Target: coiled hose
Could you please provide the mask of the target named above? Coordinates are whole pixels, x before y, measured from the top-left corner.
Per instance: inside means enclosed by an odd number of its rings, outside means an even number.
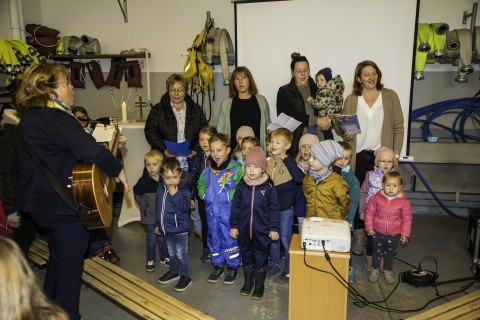
[[[469,140],[480,141],[480,136],[469,135],[465,133],[465,125],[467,120],[471,119],[475,125],[480,125],[480,97],[469,97],[449,100],[432,104],[412,111],[411,118],[411,122],[418,122],[422,123],[423,133],[423,140],[427,142],[427,137],[431,136],[430,126],[435,126],[446,130],[451,133],[455,142],[466,142]],[[412,168],[435,200],[443,210],[453,217],[464,220],[466,219],[458,215],[453,212],[445,206],[435,193],[419,170],[415,163],[410,163]],[[435,121],[436,118],[448,114],[457,114],[450,128]]]

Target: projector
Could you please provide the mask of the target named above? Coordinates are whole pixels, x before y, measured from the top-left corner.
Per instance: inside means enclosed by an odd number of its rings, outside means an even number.
[[[339,220],[317,217],[305,218],[302,225],[301,247],[304,248],[303,244],[305,243],[305,249],[310,250],[323,250],[322,240],[324,242],[324,246],[326,251],[346,252],[350,251],[351,238],[350,231],[350,227],[348,222],[343,220]]]

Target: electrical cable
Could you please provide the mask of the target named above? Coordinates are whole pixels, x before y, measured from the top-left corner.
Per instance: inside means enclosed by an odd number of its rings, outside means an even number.
[[[468,219],[465,217],[463,217],[456,214],[447,207],[445,205],[438,197],[434,191],[432,189],[424,177],[420,172],[418,168],[415,164],[415,163],[411,162],[410,164],[412,168],[425,186],[429,192],[442,209],[450,215],[458,219],[464,220]]]
[[[442,295],[439,294],[435,284],[436,282],[431,286],[435,287],[437,297],[428,301],[422,306],[418,308],[405,310],[383,306],[379,304],[389,301],[388,300],[396,290],[400,283],[405,272],[399,273],[397,283],[385,299],[378,301],[370,301],[362,295],[350,284],[341,276],[332,263],[329,255],[325,248],[325,241],[322,241],[323,250],[325,254],[325,258],[338,276],[328,271],[322,270],[313,266],[308,264],[306,258],[306,243],[303,243],[304,259],[304,263],[307,267],[320,272],[328,274],[335,278],[344,288],[346,288],[350,298],[355,301],[352,303],[359,308],[368,307],[381,311],[399,313],[405,313],[418,312],[424,309],[429,305],[437,300],[444,299],[448,301],[446,298],[450,296],[461,292],[465,293],[465,290],[469,288],[477,281],[476,277],[470,282],[460,288],[459,290]],[[423,263],[430,260],[434,262],[436,271],[438,268],[437,260],[432,256],[428,256],[421,259],[418,268],[420,270]],[[415,268],[413,265],[395,257],[398,260]],[[477,272],[480,278],[480,270]]]

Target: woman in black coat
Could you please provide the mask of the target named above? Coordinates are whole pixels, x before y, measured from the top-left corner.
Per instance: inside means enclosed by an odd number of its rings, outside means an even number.
[[[187,95],[188,85],[183,75],[177,74],[173,74],[167,79],[166,84],[167,93],[162,96],[161,101],[152,108],[147,118],[145,126],[145,136],[152,149],[158,150],[167,157],[176,156],[169,153],[165,144],[165,140],[173,142],[179,142],[188,141],[190,144],[190,148],[195,154],[199,149],[198,139],[199,131],[203,127],[208,125],[205,115],[201,107],[197,104]],[[177,157],[181,165],[182,170],[186,171],[188,165],[185,157]]]
[[[19,129],[29,147],[44,166],[52,172],[69,193],[70,193],[72,172],[76,162],[95,163],[110,177],[115,177],[124,184],[125,192],[129,191],[127,180],[121,164],[111,152],[96,142],[92,136],[86,133],[69,108],[74,102],[73,88],[67,79],[67,70],[63,65],[47,64],[38,64],[28,67],[16,96],[16,108],[20,118]],[[17,147],[19,162],[19,192],[17,202],[18,210],[22,210],[32,218],[47,234],[50,256],[44,283],[44,289],[48,297],[58,303],[69,315],[70,319],[79,319],[79,297],[84,255],[88,245],[89,234],[83,225],[78,213],[73,211],[59,195],[45,177],[45,173],[30,156],[17,137]]]

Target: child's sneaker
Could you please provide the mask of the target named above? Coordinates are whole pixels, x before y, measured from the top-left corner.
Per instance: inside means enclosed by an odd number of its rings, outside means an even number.
[[[168,268],[170,267],[170,263],[169,258],[163,258],[165,259],[160,259],[160,261],[159,262],[164,265]]]
[[[180,279],[180,278],[179,274],[172,273],[171,271],[166,272],[163,276],[158,279],[158,283],[162,284],[166,284],[176,280]]]
[[[384,276],[387,284],[392,285],[396,283],[396,281],[393,276],[392,271],[386,270],[384,270]]]
[[[372,269],[372,257],[371,255],[367,255],[366,258],[366,266],[368,271],[371,271]]]
[[[270,263],[267,269],[267,275],[268,277],[272,277],[276,275],[280,270],[280,266],[278,264],[274,263]]]
[[[202,257],[201,255],[200,259],[202,263],[206,263],[210,261],[210,252],[208,248],[204,248],[203,250]]]
[[[182,292],[192,285],[192,280],[190,277],[182,276],[181,275],[180,279],[174,288],[175,291]]]
[[[284,272],[281,273],[281,274],[274,278],[274,281],[278,283],[288,283],[289,281],[289,274]]]
[[[213,283],[219,282],[218,281],[220,277],[223,272],[223,265],[221,266],[214,266],[209,277],[208,278],[208,282]]]
[[[229,284],[234,284],[236,279],[237,273],[237,269],[233,267],[227,266],[226,274],[224,280],[224,284],[231,285]]]
[[[373,283],[376,283],[378,280],[379,269],[372,268],[371,271],[370,276],[369,274],[368,280]]]
[[[348,278],[348,282],[350,283],[354,283],[356,282],[356,278],[355,271],[352,265],[351,267],[350,265],[349,269]]]
[[[153,260],[147,260],[146,266],[145,267],[145,271],[149,272],[153,272],[155,269],[155,261]]]

